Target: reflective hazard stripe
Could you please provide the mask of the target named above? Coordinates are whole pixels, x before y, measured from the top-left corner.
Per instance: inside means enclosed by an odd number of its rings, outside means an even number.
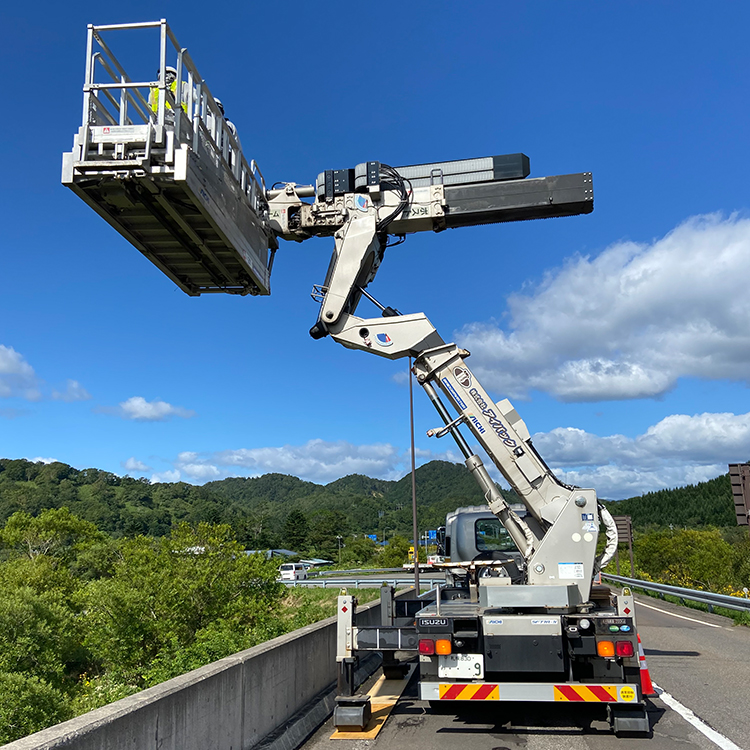
[[[554,685],[554,701],[583,702],[617,702],[617,687],[613,686],[591,685],[592,686],[572,685]]]
[[[499,700],[499,688],[498,684],[461,684],[451,683],[451,684],[439,684],[439,696],[441,700]]]

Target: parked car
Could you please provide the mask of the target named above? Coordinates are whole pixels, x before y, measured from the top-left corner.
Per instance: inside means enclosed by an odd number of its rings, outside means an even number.
[[[279,567],[280,577],[281,581],[288,580],[294,581],[299,580],[307,580],[307,571],[305,567],[302,563],[284,563]]]

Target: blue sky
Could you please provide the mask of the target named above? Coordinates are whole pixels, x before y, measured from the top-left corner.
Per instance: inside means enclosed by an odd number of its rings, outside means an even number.
[[[215,10],[189,0],[181,3],[38,3],[2,11],[2,67],[14,107],[2,120],[3,223],[0,307],[0,455],[63,462],[161,480],[196,481],[279,471],[323,483],[353,472],[397,479],[409,470],[407,363],[385,361],[307,336],[318,312],[309,290],[324,279],[332,240],[283,243],[276,257],[270,298],[188,297],[60,183],[60,160],[80,123],[86,24],[166,19],[239,130],[246,156],[256,159],[268,181],[313,182],[317,173],[373,159],[396,165],[524,151],[531,159],[532,176],[593,171],[596,209],[588,216],[418,234],[388,253],[371,292],[403,312],[424,311],[444,336],[473,351],[469,364],[496,398],[510,396],[526,421],[542,454],[562,477],[612,498],[698,481],[726,472],[726,463],[750,460],[750,294],[748,95],[750,9],[746,3],[436,2],[229,4]],[[419,391],[415,393],[418,460],[459,459],[448,438],[435,442],[423,434],[440,421]]]

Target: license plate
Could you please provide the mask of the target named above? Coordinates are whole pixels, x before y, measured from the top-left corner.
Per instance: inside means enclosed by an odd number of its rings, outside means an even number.
[[[483,679],[484,675],[483,655],[479,654],[451,654],[449,655],[438,655],[438,678]]]

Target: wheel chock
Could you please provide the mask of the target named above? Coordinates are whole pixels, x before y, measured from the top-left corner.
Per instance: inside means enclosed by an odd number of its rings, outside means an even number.
[[[363,731],[370,722],[372,715],[370,696],[365,694],[359,694],[352,696],[340,696],[336,697],[336,706],[334,710],[334,725],[337,730],[351,732]]]

